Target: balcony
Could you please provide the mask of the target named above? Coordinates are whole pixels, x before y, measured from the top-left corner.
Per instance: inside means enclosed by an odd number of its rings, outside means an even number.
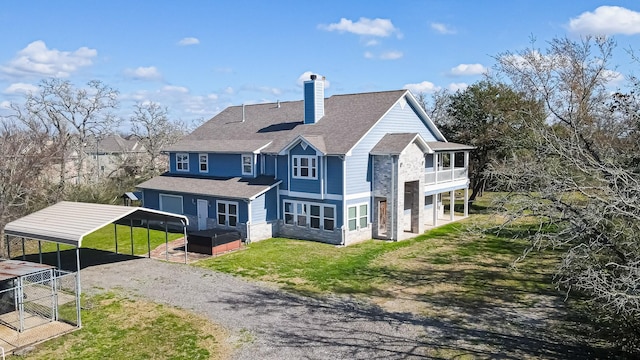
[[[461,180],[467,179],[467,168],[461,168],[441,167],[435,171],[429,171],[425,172],[425,176],[424,181],[425,185],[430,185]]]

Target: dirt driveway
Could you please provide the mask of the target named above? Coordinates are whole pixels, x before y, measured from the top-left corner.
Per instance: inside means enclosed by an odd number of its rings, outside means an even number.
[[[157,302],[190,310],[205,316],[230,330],[233,344],[237,349],[233,357],[239,359],[397,359],[432,358],[446,358],[463,353],[472,357],[487,358],[520,358],[525,357],[562,358],[576,353],[576,349],[569,346],[507,334],[486,332],[411,314],[387,312],[375,306],[344,297],[317,299],[299,296],[275,288],[266,284],[251,282],[224,274],[182,264],[168,263],[145,258],[136,259],[86,267],[81,273],[83,292],[91,293],[116,289]]]

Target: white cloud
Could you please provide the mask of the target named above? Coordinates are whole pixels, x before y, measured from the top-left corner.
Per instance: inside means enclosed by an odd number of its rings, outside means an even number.
[[[364,52],[363,56],[367,59],[393,60],[396,60],[402,58],[404,54],[400,51],[394,51],[396,50],[392,51],[383,52],[379,54],[375,54],[369,51]]]
[[[227,94],[231,95],[235,93],[235,91],[232,87],[228,87],[223,91]]]
[[[35,93],[38,91],[38,87],[34,85],[26,83],[13,83],[2,92],[5,94],[16,94],[20,93],[22,94]]]
[[[199,39],[194,37],[185,37],[178,42],[178,45],[183,46],[196,45],[200,43]]]
[[[617,86],[621,84],[626,80],[625,76],[621,73],[616,71],[610,70],[604,70],[602,74],[602,77],[607,80],[607,85],[610,86]]]
[[[453,34],[457,33],[455,29],[451,28],[445,24],[441,23],[431,23],[430,25],[432,29],[441,34]]]
[[[211,100],[218,100],[219,96],[216,94],[212,93],[207,95],[207,98]]]
[[[364,46],[368,47],[373,46],[379,45],[381,43],[376,39],[368,39],[364,44]]]
[[[383,60],[395,60],[399,59],[403,57],[403,53],[400,51],[389,51],[381,54],[380,54],[379,58]]]
[[[158,80],[162,78],[162,76],[158,70],[155,66],[151,66],[147,67],[139,67],[135,69],[125,69],[125,75],[131,78],[141,80]]]
[[[390,19],[379,19],[381,18],[372,19],[361,17],[357,22],[344,18],[343,18],[337,23],[326,25],[319,25],[319,28],[328,31],[337,31],[341,33],[347,32],[363,36],[386,37],[396,33],[399,38],[403,35],[400,32],[392,23]]]
[[[20,50],[14,58],[5,65],[0,67],[3,72],[9,75],[18,76],[53,77],[63,78],[69,76],[80,68],[92,65],[94,59],[97,55],[97,50],[84,47],[82,47],[74,51],[62,51],[55,49],[49,49],[43,40],[37,40],[27,45],[24,49]]]
[[[11,107],[11,103],[8,101],[1,101],[0,104],[0,108],[6,109],[10,109]]]
[[[450,74],[456,76],[480,75],[486,73],[488,69],[484,66],[480,64],[460,64],[450,70]]]
[[[431,82],[427,81],[424,81],[420,83],[411,84],[407,84],[402,88],[410,90],[411,92],[415,94],[424,93],[432,93],[441,89],[437,86]]]
[[[323,78],[323,76],[315,72],[309,71],[305,71],[305,72],[301,74],[298,78],[296,82],[297,85],[301,87],[303,86],[304,81],[310,80],[310,76],[313,74],[317,75],[318,80]],[[330,87],[330,83],[325,77],[324,82],[324,88],[326,89]]]
[[[182,86],[166,85],[161,88],[161,90],[165,92],[180,93],[187,93],[189,92],[188,88]]]
[[[600,6],[593,12],[585,12],[575,18],[570,19],[568,26],[570,31],[581,34],[605,35],[622,34],[631,35],[640,33],[640,13],[618,6]]]
[[[466,89],[469,85],[466,83],[450,83],[447,87],[450,91],[455,92],[457,91]]]

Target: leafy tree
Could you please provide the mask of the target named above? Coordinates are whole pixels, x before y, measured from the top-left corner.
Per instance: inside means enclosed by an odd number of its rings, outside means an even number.
[[[518,92],[505,84],[488,80],[484,80],[470,86],[464,90],[451,95],[446,103],[446,116],[442,114],[435,119],[444,136],[450,141],[471,145],[477,148],[470,153],[469,174],[472,190],[470,201],[474,200],[483,187],[487,179],[485,173],[490,162],[517,154],[530,149],[532,145],[531,134],[527,127],[528,123],[542,124],[544,120],[544,114],[541,104],[533,99],[527,97],[525,93]]]
[[[612,93],[607,87],[616,74],[612,69],[612,56],[615,45],[614,39],[588,37],[578,41],[562,38],[552,40],[544,51],[533,47],[517,53],[506,52],[498,57],[497,71],[510,80],[515,89],[544,104],[549,126],[535,122],[524,122],[528,131],[532,131],[535,145],[531,154],[494,162],[488,171],[498,187],[511,191],[500,200],[506,225],[522,219],[537,224],[529,235],[532,249],[554,248],[560,250],[562,259],[555,281],[571,295],[575,293],[585,295],[594,310],[591,314],[614,340],[619,342],[629,351],[640,352],[640,202],[640,173],[637,160],[640,153],[638,119],[640,104],[633,91]]]

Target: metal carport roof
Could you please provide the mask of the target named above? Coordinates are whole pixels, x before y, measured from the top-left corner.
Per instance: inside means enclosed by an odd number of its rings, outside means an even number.
[[[81,247],[84,236],[111,223],[127,220],[155,220],[181,222],[184,226],[188,225],[188,217],[181,215],[138,207],[62,201],[56,204],[6,224],[4,231],[6,235],[66,244]]]

